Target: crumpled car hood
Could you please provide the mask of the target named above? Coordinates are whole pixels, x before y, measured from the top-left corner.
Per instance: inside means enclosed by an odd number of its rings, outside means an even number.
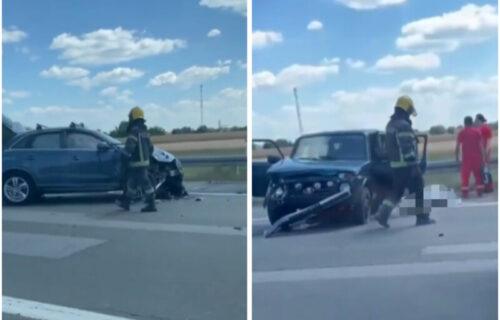
[[[348,172],[357,173],[370,162],[366,160],[345,160],[327,161],[305,160],[296,160],[287,158],[275,164],[268,169],[268,174],[275,175],[282,177],[286,177],[302,175],[321,175],[330,176],[335,175],[341,172]]]

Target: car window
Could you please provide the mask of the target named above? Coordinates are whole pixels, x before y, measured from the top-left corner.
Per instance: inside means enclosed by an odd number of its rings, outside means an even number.
[[[367,157],[366,153],[365,136],[358,134],[354,134],[352,135],[334,135],[316,136],[301,138],[299,141],[294,153],[293,158],[308,160],[365,160]]]
[[[31,139],[31,137],[29,136],[21,139],[12,145],[11,149],[22,149],[29,148],[29,143]]]
[[[41,134],[34,137],[31,143],[31,148],[36,149],[59,149],[60,147],[60,137],[59,133],[49,133],[45,134]]]
[[[102,141],[95,137],[91,135],[83,133],[69,133],[67,137],[67,148],[90,149],[95,150],[97,149],[97,145]]]

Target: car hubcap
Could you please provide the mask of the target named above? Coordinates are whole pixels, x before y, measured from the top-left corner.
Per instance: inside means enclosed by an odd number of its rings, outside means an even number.
[[[14,176],[9,178],[4,185],[4,194],[8,200],[12,202],[19,203],[25,201],[28,197],[30,191],[29,189],[29,185],[25,179],[21,177]]]

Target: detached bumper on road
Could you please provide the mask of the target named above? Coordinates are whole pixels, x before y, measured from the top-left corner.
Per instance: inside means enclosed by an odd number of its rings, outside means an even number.
[[[328,209],[341,203],[351,197],[351,192],[347,190],[337,193],[321,200],[311,205],[297,211],[284,216],[275,222],[269,229],[264,232],[264,237],[269,237],[278,231],[284,226],[289,225],[307,218],[324,210]]]

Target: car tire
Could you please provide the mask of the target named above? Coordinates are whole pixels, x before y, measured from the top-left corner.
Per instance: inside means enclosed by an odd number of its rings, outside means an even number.
[[[352,212],[352,219],[355,224],[359,225],[363,225],[368,223],[371,213],[371,193],[368,187],[366,186],[361,189],[359,198],[356,203]]]
[[[3,200],[5,204],[12,205],[25,205],[29,203],[38,198],[39,193],[33,180],[28,174],[21,172],[11,172],[13,173],[8,173],[3,177],[2,192]]]
[[[281,206],[277,206],[272,204],[269,204],[267,209],[268,217],[269,220],[271,224],[273,224],[282,217],[286,215],[288,213],[285,208]]]

